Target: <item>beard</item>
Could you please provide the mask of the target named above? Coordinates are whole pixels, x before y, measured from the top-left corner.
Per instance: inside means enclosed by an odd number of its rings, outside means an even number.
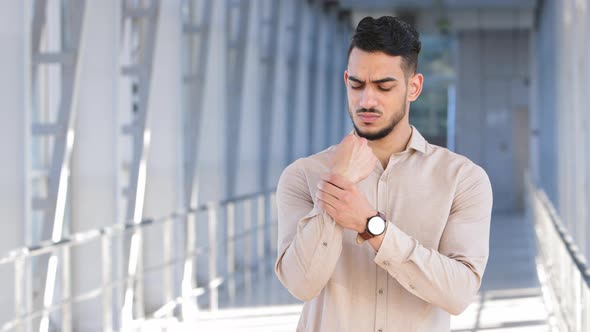
[[[350,116],[355,130],[358,136],[362,137],[370,141],[378,140],[382,139],[386,137],[394,130],[397,125],[404,117],[406,113],[406,101],[404,97],[404,101],[399,110],[393,114],[391,121],[383,128],[374,133],[370,133],[361,131],[357,126],[354,121],[354,116],[352,111],[349,111],[349,116]],[[354,114],[365,113],[371,113],[382,114],[384,113],[375,109],[366,109],[362,108],[355,111]]]

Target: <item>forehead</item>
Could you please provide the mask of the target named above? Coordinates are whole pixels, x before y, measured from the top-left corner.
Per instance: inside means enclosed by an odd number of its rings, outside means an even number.
[[[351,52],[348,64],[348,71],[350,75],[365,79],[369,76],[368,79],[377,79],[388,76],[392,76],[398,78],[402,78],[403,74],[402,61],[402,56],[393,56],[380,52],[368,52],[355,48]]]

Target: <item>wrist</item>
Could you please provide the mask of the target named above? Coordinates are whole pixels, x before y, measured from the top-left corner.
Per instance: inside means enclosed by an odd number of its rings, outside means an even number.
[[[364,213],[363,215],[363,219],[359,222],[358,226],[357,233],[362,233],[366,231],[367,227],[368,220],[372,217],[378,214],[378,211],[374,210],[372,210],[367,213]]]
[[[345,181],[352,182],[350,179],[350,176],[344,172],[339,171],[335,170],[330,170],[329,175],[333,178],[335,177]]]
[[[382,238],[382,236],[385,232],[387,228],[387,221],[385,216],[381,212],[376,212],[372,217],[367,218],[366,227],[364,231],[357,236],[357,242],[362,243],[362,241],[359,242],[359,237],[365,240],[369,240],[375,238]]]

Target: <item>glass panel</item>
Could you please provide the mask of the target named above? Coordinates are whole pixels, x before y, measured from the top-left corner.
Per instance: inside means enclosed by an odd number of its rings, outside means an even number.
[[[425,77],[424,87],[420,97],[411,105],[410,116],[410,123],[415,126],[430,143],[445,147],[447,146],[447,136],[448,132],[447,123],[449,99],[449,88],[454,85],[455,71],[452,65],[452,40],[449,36],[437,35],[421,35],[422,49],[419,60],[419,66],[418,71],[422,73]]]

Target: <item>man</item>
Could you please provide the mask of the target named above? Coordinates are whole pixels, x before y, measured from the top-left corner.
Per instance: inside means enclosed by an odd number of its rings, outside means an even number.
[[[419,96],[423,86],[423,75],[416,73],[418,53],[421,47],[418,34],[413,27],[398,18],[384,17],[377,19],[366,17],[358,24],[349,49],[348,67],[344,74],[350,114],[355,130],[336,146],[309,157],[300,159],[287,167],[280,178],[277,195],[279,228],[276,273],[283,284],[294,296],[305,302],[297,331],[402,331],[450,331],[450,314],[459,314],[470,304],[479,288],[488,257],[492,194],[488,177],[482,169],[464,157],[427,142],[416,129],[409,124],[409,106]]]

